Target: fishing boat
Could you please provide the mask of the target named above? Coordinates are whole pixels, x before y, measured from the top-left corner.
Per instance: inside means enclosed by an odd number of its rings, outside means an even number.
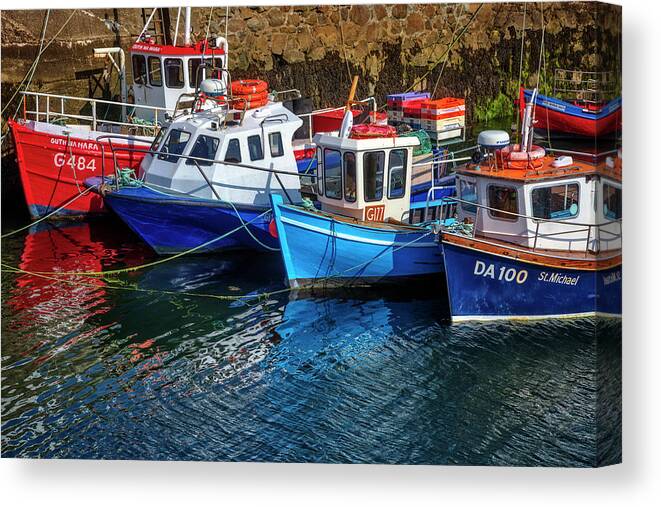
[[[452,321],[477,320],[554,318],[602,315],[616,316],[621,314],[621,159],[611,157],[600,163],[576,162],[568,155],[548,156],[543,148],[532,144],[532,102],[528,102],[521,145],[510,145],[508,133],[501,131],[484,131],[478,137],[479,150],[473,162],[457,169],[457,196],[444,204],[443,216],[454,216],[456,222],[441,227],[439,235],[444,263]]]
[[[87,179],[85,183],[103,197],[106,204],[158,254],[174,254],[186,251],[204,253],[233,248],[277,249],[277,241],[269,232],[271,217],[269,195],[275,193],[294,203],[301,202],[300,183],[292,142],[293,133],[302,125],[302,120],[278,102],[269,100],[265,82],[256,80],[250,82],[266,98],[247,102],[245,98],[235,99],[232,92],[237,82],[228,90],[221,79],[208,78],[201,82],[191,110],[185,109],[177,113],[173,120],[163,128],[142,162],[140,178],[123,181],[116,177]],[[225,69],[214,69],[214,76],[223,73]],[[112,152],[129,151],[121,147]],[[116,175],[126,170],[117,168]]]
[[[148,147],[165,119],[166,114],[171,114],[180,95],[194,92],[199,80],[207,76],[197,70],[204,61],[227,69],[227,41],[222,37],[213,37],[195,42],[191,40],[190,8],[186,8],[186,16],[180,38],[176,31],[174,39],[167,37],[158,38],[149,30],[159,9],[153,9],[142,30],[129,52],[132,72],[132,84],[127,83],[124,50],[119,47],[95,49],[95,57],[104,58],[108,61],[107,74],[115,70],[118,77],[120,94],[117,101],[24,91],[22,118],[8,121],[15,147],[22,186],[31,217],[35,219],[51,214],[55,216],[78,216],[106,212],[100,195],[84,191],[83,182],[86,178],[112,172],[113,156],[106,137],[108,133],[124,134],[124,138],[115,140],[116,147]],[[117,162],[124,166],[137,170],[145,153],[135,150],[116,153]]]
[[[553,96],[546,96],[535,92],[533,97],[533,90],[521,88],[519,99],[519,113],[522,120],[527,103],[534,101],[534,123],[535,131],[540,137],[561,138],[569,137],[573,138],[608,139],[617,136],[621,132],[622,114],[621,110],[622,102],[621,97],[614,97],[615,91],[614,85],[609,79],[610,73],[575,71],[556,69],[554,79]]]
[[[415,223],[411,210],[411,184],[413,149],[420,141],[414,137],[398,137],[393,127],[365,126],[351,126],[351,117],[348,111],[339,136],[317,134],[314,139],[317,149],[316,191],[319,208],[285,203],[280,195],[271,196],[275,224],[289,285],[296,288],[318,285],[328,286],[367,285],[375,283],[390,283],[427,276],[439,275],[443,270],[442,257],[434,238],[430,210],[437,204],[432,186],[423,221]]]

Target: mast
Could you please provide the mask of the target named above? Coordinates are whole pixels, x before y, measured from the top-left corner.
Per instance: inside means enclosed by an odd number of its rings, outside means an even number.
[[[185,13],[184,34],[184,45],[189,46],[191,41],[190,34],[191,36],[191,7],[187,6],[185,9]]]

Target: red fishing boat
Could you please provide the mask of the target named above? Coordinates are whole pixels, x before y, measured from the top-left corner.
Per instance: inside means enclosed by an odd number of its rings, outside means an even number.
[[[48,215],[85,215],[105,212],[100,196],[84,191],[83,182],[86,178],[114,173],[114,160],[121,166],[138,170],[144,153],[117,148],[148,148],[166,117],[166,113],[174,110],[181,94],[193,93],[205,73],[203,62],[227,69],[227,41],[220,36],[193,43],[190,39],[190,8],[186,8],[185,26],[182,44],[177,44],[178,26],[173,40],[162,35],[159,41],[147,32],[158,9],[154,9],[137,40],[130,49],[132,83],[127,87],[124,51],[120,48],[95,49],[95,56],[106,58],[119,75],[120,97],[115,101],[32,92],[24,92],[22,118],[9,121],[16,152],[21,179],[28,208],[33,220]]]
[[[536,133],[543,137],[579,137],[595,139],[613,138],[621,131],[622,115],[621,109],[622,103],[621,97],[615,97],[615,86],[610,79],[610,73],[587,72],[557,69],[554,78],[553,97],[537,94],[533,98],[533,91],[521,88],[519,99],[519,112],[522,119],[527,104],[532,100],[534,104],[534,125]]]

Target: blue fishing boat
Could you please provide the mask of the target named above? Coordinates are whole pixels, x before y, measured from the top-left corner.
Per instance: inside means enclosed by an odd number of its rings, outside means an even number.
[[[507,132],[487,131],[480,134],[478,161],[457,169],[458,197],[448,200],[444,206],[456,209],[456,223],[442,226],[439,236],[443,254],[452,321],[476,320],[553,318],[602,315],[617,316],[621,314],[621,160],[610,158],[598,163],[576,162],[569,156],[548,157],[543,149],[532,145],[532,121],[528,107],[522,146],[510,146]]]
[[[178,115],[161,131],[141,165],[143,177],[139,180],[125,178],[107,184],[107,179],[95,178],[85,182],[104,195],[104,202],[137,234],[159,254],[171,254],[183,252],[203,253],[234,248],[277,250],[278,240],[268,231],[272,217],[269,196],[273,194],[281,195],[290,203],[301,202],[300,181],[292,143],[293,134],[303,121],[278,102],[269,101],[259,107],[236,109],[223,80],[210,78],[203,81],[192,108]]]
[[[356,138],[349,134],[337,136],[317,135],[314,140],[318,147],[317,160],[316,192],[320,208],[299,206],[285,203],[280,195],[272,195],[274,219],[289,283],[293,287],[316,285],[362,285],[380,282],[394,282],[409,278],[439,275],[443,272],[442,256],[435,239],[431,220],[412,224],[411,202],[412,150],[420,141],[412,137],[396,137],[384,128],[384,134],[369,138]],[[432,199],[427,208],[437,205]]]

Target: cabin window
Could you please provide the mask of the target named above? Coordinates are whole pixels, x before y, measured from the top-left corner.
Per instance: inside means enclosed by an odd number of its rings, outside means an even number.
[[[169,88],[184,88],[184,80],[183,63],[181,59],[175,58],[166,58],[164,61],[165,70],[166,86]]]
[[[468,213],[477,213],[477,206],[472,203],[477,203],[477,188],[476,183],[471,181],[459,178],[459,196],[462,201],[461,206],[463,210]]]
[[[160,128],[154,139],[151,144],[150,149],[152,151],[158,151],[158,148],[163,138],[166,129],[162,128]]]
[[[189,82],[191,87],[196,88],[199,86],[203,78],[203,72],[199,70],[199,76],[198,71],[202,61],[200,58],[192,58],[188,60],[188,64]],[[208,65],[217,66],[222,66],[222,60],[219,58],[212,59],[207,57],[204,62]]]
[[[356,202],[356,157],[354,152],[345,152],[343,158],[344,156],[344,197],[347,202]]]
[[[149,75],[149,79],[150,85],[158,87],[162,87],[162,78],[161,65],[160,58],[156,57],[148,57]]]
[[[158,158],[165,161],[175,163],[179,161],[181,157],[173,156],[174,155],[181,155],[184,151],[191,134],[182,130],[174,129],[169,132],[169,133],[161,150],[162,153],[158,155]],[[173,155],[167,155],[168,153]]]
[[[132,55],[132,67],[134,82],[138,84],[145,84],[147,79],[147,71],[146,60],[143,55]]]
[[[490,185],[488,189],[489,208],[490,206],[489,214],[494,218],[513,221],[519,220],[517,216],[512,215],[512,213],[518,213],[518,202],[516,189],[510,187],[495,185]]]
[[[316,156],[317,160],[316,175],[317,173],[317,193],[320,197],[323,195],[323,163],[322,152],[321,148],[318,148]]]
[[[379,152],[369,152],[364,154],[363,165],[364,195],[365,201],[380,201],[383,197],[384,163],[385,165],[385,152],[381,151]]]
[[[212,166],[219,144],[219,139],[214,137],[203,135],[199,135],[196,140],[190,154],[191,157],[195,157],[209,159],[208,161],[202,161],[200,160],[194,161],[188,158],[186,162],[189,165],[195,165],[195,161],[201,166]]]
[[[603,188],[603,209],[605,218],[612,220],[622,219],[621,189],[604,183]]]
[[[552,219],[560,219],[576,217],[579,211],[579,186],[576,182],[569,184],[557,185],[533,189],[531,194],[532,204],[532,213],[535,218]]]
[[[342,198],[342,171],[341,154],[338,150],[324,149],[324,184],[326,197],[338,200]]]
[[[241,153],[240,144],[238,139],[234,138],[229,140],[224,159],[226,162],[235,163],[242,163],[242,158]]]
[[[250,158],[251,161],[263,160],[264,156],[262,148],[262,143],[261,136],[257,135],[248,137],[248,146]]]
[[[389,170],[388,199],[394,199],[404,197],[406,190],[406,174],[407,150],[403,149],[398,149],[396,150],[392,150],[389,155]]]
[[[284,155],[284,150],[282,141],[282,137],[280,132],[274,132],[269,134],[269,142],[271,157],[275,158],[280,157]]]

